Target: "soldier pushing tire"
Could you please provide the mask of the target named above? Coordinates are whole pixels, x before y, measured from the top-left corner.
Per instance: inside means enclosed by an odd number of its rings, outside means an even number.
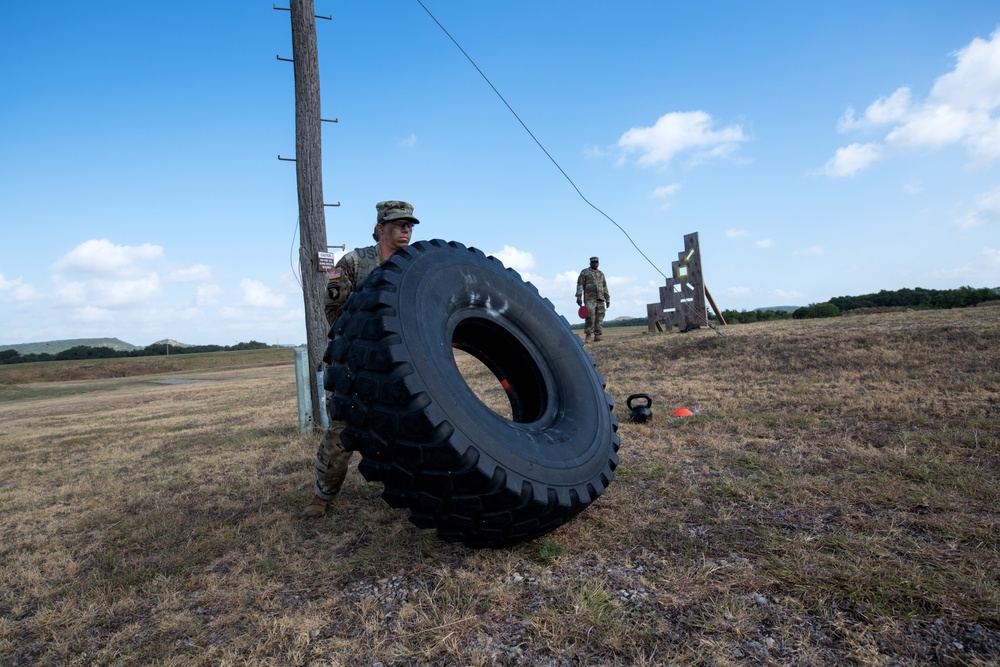
[[[434,240],[407,245],[383,263],[349,299],[332,329],[326,355],[325,387],[333,392],[329,415],[348,424],[341,435],[345,449],[361,452],[360,471],[367,481],[383,483],[383,499],[393,507],[409,509],[409,520],[419,527],[435,529],[439,538],[473,547],[503,547],[539,537],[566,523],[597,499],[613,479],[619,441],[613,405],[592,358],[549,301],[498,260],[459,243]],[[492,371],[507,393],[512,408],[509,420],[488,408],[466,384],[455,361],[453,348],[470,353]]]

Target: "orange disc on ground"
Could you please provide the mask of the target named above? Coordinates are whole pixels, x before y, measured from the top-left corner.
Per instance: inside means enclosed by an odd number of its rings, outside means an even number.
[[[672,416],[679,417],[686,417],[693,416],[692,412],[686,408],[677,408],[672,414]]]

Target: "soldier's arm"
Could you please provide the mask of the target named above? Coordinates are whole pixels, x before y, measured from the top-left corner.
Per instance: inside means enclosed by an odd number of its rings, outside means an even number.
[[[340,259],[328,279],[324,301],[324,307],[326,318],[331,326],[341,312],[346,301],[354,289],[356,281],[356,268],[352,252]]]

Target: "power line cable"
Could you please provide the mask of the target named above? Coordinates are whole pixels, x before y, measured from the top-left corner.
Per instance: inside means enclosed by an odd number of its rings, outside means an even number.
[[[602,210],[588,200],[570,177],[548,151],[506,100],[472,58],[424,4],[421,0],[416,0],[417,2],[437,25],[462,53],[487,83],[542,151],[570,184],[584,202],[616,226],[626,237],[640,255],[662,276],[667,279],[666,275],[645,255],[628,234],[617,222]]]

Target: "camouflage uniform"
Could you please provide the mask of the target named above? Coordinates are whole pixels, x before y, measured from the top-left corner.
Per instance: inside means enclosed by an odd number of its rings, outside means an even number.
[[[331,328],[341,313],[348,297],[378,266],[382,261],[379,245],[357,248],[344,255],[329,273],[324,302],[326,318]],[[331,419],[329,427],[323,434],[317,451],[315,463],[316,479],[314,486],[314,495],[328,501],[338,493],[345,479],[352,452],[344,450],[340,436],[346,425],[344,422]]]
[[[356,248],[343,256],[328,274],[328,280],[324,302],[325,313],[328,323],[332,326],[340,314],[347,299],[350,295],[382,262],[379,245],[375,245],[362,248]]]
[[[610,296],[604,274],[595,267],[589,267],[582,270],[577,280],[576,297],[578,303],[583,303],[589,311],[585,322],[584,333],[589,339],[592,334],[597,340],[602,336],[605,313],[605,308],[610,306]],[[599,262],[599,257],[590,257],[591,264]]]
[[[329,272],[324,301],[326,319],[331,327],[339,316],[350,294],[357,289],[382,262],[380,245],[355,249],[345,254]],[[315,463],[316,479],[313,490],[315,496],[325,501],[331,500],[339,491],[345,479],[352,452],[345,450],[340,437],[346,425],[343,421],[331,420],[329,428],[324,432],[317,451]],[[412,215],[412,207],[405,202],[389,201],[380,203],[376,206],[378,213],[378,224],[400,219],[407,219],[418,222]],[[378,225],[373,236],[378,240]]]

